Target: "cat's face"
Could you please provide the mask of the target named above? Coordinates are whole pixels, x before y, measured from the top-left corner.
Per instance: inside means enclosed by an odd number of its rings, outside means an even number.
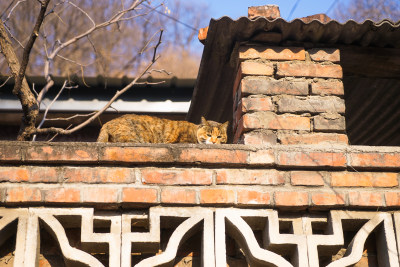
[[[212,121],[206,121],[204,117],[201,118],[201,123],[197,132],[197,137],[198,143],[203,144],[223,144],[227,142],[227,128],[229,123],[228,121],[224,123],[220,123]]]

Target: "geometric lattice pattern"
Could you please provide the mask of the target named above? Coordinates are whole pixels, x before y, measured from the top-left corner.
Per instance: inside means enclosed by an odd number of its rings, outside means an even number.
[[[14,266],[37,266],[39,258],[43,230],[51,235],[57,244],[66,266],[173,266],[180,249],[187,240],[196,234],[200,236],[200,266],[235,266],[228,261],[229,248],[234,244],[249,266],[326,266],[333,267],[352,266],[360,262],[366,250],[366,243],[373,243],[378,266],[399,266],[399,253],[396,241],[400,239],[400,213],[335,210],[324,214],[280,214],[275,210],[253,209],[182,207],[153,207],[148,210],[118,213],[112,212],[94,213],[93,208],[0,208],[0,244],[3,249],[10,238],[15,235]],[[73,227],[79,229],[80,236],[76,237],[80,242],[73,242],[70,231]],[[98,255],[103,255],[101,260]]]

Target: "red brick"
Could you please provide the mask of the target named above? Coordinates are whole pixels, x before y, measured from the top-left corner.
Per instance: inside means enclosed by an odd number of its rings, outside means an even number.
[[[397,173],[383,173],[361,172],[331,172],[331,186],[352,187],[393,187],[398,186],[398,180]]]
[[[399,207],[400,205],[400,192],[386,192],[385,194],[386,206],[389,207]]]
[[[251,145],[276,145],[277,143],[277,138],[276,134],[271,131],[266,130],[263,130],[259,131],[253,131],[248,133],[244,133],[244,137],[243,138],[244,144]]]
[[[122,201],[124,202],[137,203],[157,203],[158,201],[157,197],[158,193],[157,189],[149,188],[133,188],[129,187],[131,188],[123,188],[122,195]]]
[[[246,190],[242,189],[244,190],[238,190],[237,195],[237,201],[238,205],[249,206],[271,205],[271,196],[269,192],[264,192],[253,190]]]
[[[279,206],[292,207],[307,206],[308,204],[308,193],[302,192],[275,192],[275,205],[279,207]]]
[[[101,161],[122,162],[140,162],[138,163],[147,162],[173,162],[173,156],[167,148],[149,147],[104,147],[102,151],[100,159]]]
[[[309,171],[293,171],[289,174],[291,174],[291,183],[292,185],[301,186],[322,186],[326,183],[325,173],[323,172]]]
[[[196,190],[186,189],[170,188],[166,188],[162,190],[161,195],[161,203],[184,204],[196,204]]]
[[[278,137],[280,141],[281,144],[286,145],[290,145],[305,144],[309,145],[316,144],[336,144],[347,145],[348,143],[348,139],[347,135],[343,134],[331,133],[320,133],[302,134],[298,134],[292,133],[294,134],[279,134]]]
[[[342,114],[345,113],[345,105],[344,100],[338,97],[334,96],[310,96],[306,97],[292,96],[281,96],[276,103],[279,113],[321,113],[325,112],[330,113],[338,113]]]
[[[31,167],[30,172],[30,177],[29,181],[32,182],[55,183],[59,182],[59,175],[58,168],[50,167]]]
[[[342,71],[342,67],[339,65],[334,65],[330,64],[328,65],[313,63],[302,63],[304,62],[296,63],[293,62],[289,63],[277,63],[277,77],[309,77],[332,78],[342,78],[343,76]]]
[[[331,207],[336,206],[344,206],[345,204],[345,196],[344,194],[324,193],[313,193],[311,196],[311,200],[313,205],[320,206],[327,206]]]
[[[202,189],[200,192],[200,203],[203,204],[233,204],[235,200],[235,194],[233,190],[219,189]]]
[[[281,47],[259,46],[241,46],[239,49],[239,59],[254,59],[258,58],[270,60],[305,60],[305,52],[304,48],[300,47]]]
[[[270,97],[267,97],[263,98],[243,98],[242,101],[242,112],[259,111],[273,111],[275,110],[275,106],[274,106]]]
[[[216,173],[217,174],[216,179],[217,184],[250,184],[271,185],[277,185],[285,183],[285,179],[283,173],[276,170],[260,170],[238,169],[223,169],[221,170],[217,170]]]
[[[18,143],[13,144],[12,142],[1,142],[4,143],[0,145],[0,161],[20,161],[21,159],[21,146],[16,144],[20,144]]]
[[[254,112],[256,113],[244,114],[242,118],[243,120],[243,125],[244,129],[250,130],[255,129],[261,129],[284,130],[301,130],[310,131],[310,118],[306,117],[302,117],[293,115],[277,115],[271,112]]]
[[[71,183],[131,183],[135,181],[135,177],[133,169],[125,168],[111,168],[99,167],[95,168],[85,167],[66,167],[64,171],[63,178],[64,182]]]
[[[309,92],[308,83],[307,81],[299,80],[288,81],[282,80],[269,79],[251,78],[247,77],[241,80],[240,86],[240,90],[243,95],[255,94],[274,95],[279,95],[283,94],[292,95],[308,95]]]
[[[309,50],[308,50],[311,60],[319,62],[326,61],[334,62],[335,63],[339,63],[340,61],[340,50],[336,48],[314,48]]]
[[[111,187],[86,187],[82,189],[81,188],[82,192],[83,202],[96,203],[118,203],[119,189]]]
[[[372,168],[377,167],[392,168],[396,168],[400,167],[400,153],[350,153],[350,160],[349,165],[353,167],[359,167]]]
[[[52,146],[32,146],[27,149],[25,157],[25,161],[31,161],[35,162],[39,161],[54,162],[74,162],[78,163],[87,162],[98,162],[98,153],[96,147],[81,146],[73,145],[70,146],[62,145]]]
[[[344,89],[343,82],[340,80],[319,80],[311,83],[311,93],[317,95],[332,95],[343,96],[344,94]]]
[[[44,198],[46,202],[50,202],[69,203],[79,203],[80,201],[80,190],[76,188],[52,188],[54,189],[45,190]]]
[[[287,151],[283,151],[278,154],[278,160],[277,164],[280,166],[305,166],[303,167],[311,166],[309,167],[316,166],[346,167],[346,158],[344,153],[338,152],[310,152],[302,151],[304,152]]]
[[[353,191],[348,193],[349,197],[349,204],[350,206],[371,207],[383,207],[383,200],[382,195],[381,193],[369,192],[357,192]]]
[[[235,131],[234,130],[233,144],[243,143],[242,135],[244,131],[243,118],[241,118],[237,123],[237,127]]]
[[[240,67],[239,67],[237,72],[236,75],[234,82],[233,89],[233,96],[237,95],[237,93],[240,93],[238,89],[239,89],[240,84],[243,77],[242,71]],[[235,101],[234,103],[236,103]]]
[[[40,202],[42,199],[41,192],[39,188],[28,187],[26,186],[23,186],[19,187],[9,188],[7,189],[6,202]]]
[[[213,170],[195,169],[161,169],[150,168],[141,170],[142,184],[151,184],[174,185],[210,185],[212,182]]]
[[[26,182],[28,181],[30,177],[30,173],[27,167],[0,167],[0,181],[9,182]]]
[[[274,75],[274,65],[271,63],[266,63],[250,61],[246,61],[241,63],[240,67],[241,69],[242,75],[263,75],[270,76]]]
[[[274,150],[272,149],[262,149],[255,151],[251,151],[249,152],[248,161],[249,164],[260,165],[266,166],[270,166],[275,163],[275,157]]]
[[[232,128],[234,131],[238,129],[237,128],[238,126],[243,113],[242,110],[242,102],[240,101],[237,109],[234,111],[233,118]]]
[[[183,162],[187,162],[194,163],[192,162],[209,163],[215,163],[236,164],[243,164],[247,162],[247,158],[248,152],[246,151],[235,150],[219,149],[205,149],[189,148],[187,149],[183,149],[179,157],[179,161]]]

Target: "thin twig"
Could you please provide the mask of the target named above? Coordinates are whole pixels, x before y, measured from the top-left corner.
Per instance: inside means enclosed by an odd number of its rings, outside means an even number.
[[[96,111],[95,111],[93,112],[92,112],[88,114],[76,114],[72,116],[64,118],[63,117],[53,118],[48,118],[45,120],[50,121],[67,121],[71,120],[75,118],[82,117],[87,117],[92,115],[96,113]]]
[[[44,113],[43,117],[41,121],[37,127],[37,129],[40,129],[42,125],[43,125],[46,120],[47,115],[49,110],[51,107],[55,102],[61,94],[65,88],[67,83],[67,81],[64,81],[63,85],[56,96],[54,98],[50,104],[47,107]],[[36,139],[36,135],[34,135],[32,139],[32,141],[35,141]]]

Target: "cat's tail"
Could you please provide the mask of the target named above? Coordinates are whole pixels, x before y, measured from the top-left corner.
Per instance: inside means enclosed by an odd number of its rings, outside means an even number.
[[[106,127],[102,127],[100,131],[99,135],[97,139],[97,142],[108,142],[109,140],[109,135],[107,129],[106,131]]]

